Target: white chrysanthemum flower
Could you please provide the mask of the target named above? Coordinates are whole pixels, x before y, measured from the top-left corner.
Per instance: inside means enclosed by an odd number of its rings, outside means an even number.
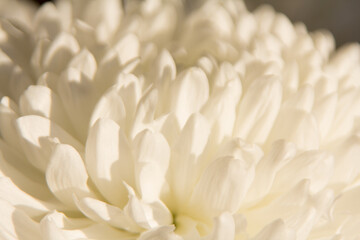
[[[360,46],[353,43],[334,52],[334,40],[328,32],[309,33],[302,24],[294,25],[283,15],[264,5],[251,14],[240,0],[216,0],[202,1],[160,0],[132,1],[110,0],[61,0],[43,5],[37,10],[21,1],[0,0],[0,90],[2,98],[0,108],[0,238],[8,240],[126,239],[217,240],[351,240],[360,238],[360,131],[359,127],[360,105]]]

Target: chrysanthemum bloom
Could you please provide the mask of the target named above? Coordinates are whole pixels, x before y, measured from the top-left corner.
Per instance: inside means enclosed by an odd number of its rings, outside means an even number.
[[[13,0],[0,0],[0,90],[2,96],[0,110],[0,238],[7,240],[127,239],[216,240],[352,240],[360,238],[360,124],[360,48],[358,44],[347,45],[335,51],[332,35],[324,31],[308,33],[304,24],[294,25],[283,15],[266,6],[250,14],[240,0],[181,1],[173,0],[124,1],[116,0],[65,0],[43,5],[38,9]]]

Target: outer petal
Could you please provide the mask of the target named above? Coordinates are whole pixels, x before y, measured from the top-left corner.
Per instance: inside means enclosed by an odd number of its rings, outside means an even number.
[[[240,206],[242,200],[246,193],[253,178],[254,170],[252,166],[247,164],[245,160],[241,159],[236,159],[229,157],[223,157],[225,158],[220,158],[212,162],[205,171],[201,177],[195,188],[191,198],[191,202],[195,207],[192,211],[197,211],[198,214],[203,215],[216,216],[225,211],[228,211],[232,213],[236,212]]]
[[[215,219],[214,224],[213,231],[210,235],[210,236],[205,237],[204,240],[233,240],[235,236],[235,224],[233,216],[229,213],[225,212]]]
[[[51,89],[44,86],[30,86],[23,94],[20,98],[19,103],[19,107],[22,115],[38,115],[43,117],[48,118],[61,126],[67,130],[72,130],[70,122],[59,97]]]
[[[261,144],[265,142],[272,128],[279,111],[282,97],[282,87],[279,81],[276,77],[265,76],[254,81],[246,92],[239,106],[237,115],[238,117],[234,135],[238,137],[243,138],[251,142],[259,143]]]
[[[49,187],[56,197],[64,203],[70,206],[76,207],[73,201],[73,196],[74,194],[79,197],[91,196],[95,196],[93,192],[89,188],[87,184],[88,180],[88,175],[85,168],[82,158],[79,154],[72,146],[64,144],[60,144],[55,147],[53,152],[48,166],[46,172],[46,180]]]
[[[143,229],[136,224],[132,218],[125,214],[125,212],[118,208],[96,199],[86,197],[79,200],[76,203],[81,212],[89,218],[97,222],[105,222],[115,227],[123,229],[130,232],[139,232]]]
[[[107,119],[99,119],[91,129],[88,138],[86,145],[86,167],[90,176],[99,190],[103,195],[107,199],[113,204],[122,207],[127,203],[127,191],[123,185],[123,181],[133,186],[135,185],[134,172],[134,165],[131,152],[128,141],[120,127],[113,120]]]
[[[183,126],[191,114],[200,110],[200,109],[204,104],[207,100],[209,95],[209,87],[207,78],[204,72],[197,68],[192,68],[179,74],[177,78],[174,82],[171,87],[171,109],[173,109],[179,121],[180,126]]]
[[[181,240],[183,239],[175,234],[174,233],[175,227],[173,226],[161,226],[161,227],[145,232],[140,236],[139,240]]]
[[[266,226],[262,231],[253,238],[250,240],[285,240],[296,239],[296,235],[294,231],[286,226],[283,221],[280,219],[274,221]]]
[[[17,119],[17,129],[20,136],[22,145],[26,155],[30,162],[32,164],[37,168],[43,171],[45,171],[55,142],[59,142],[71,145],[79,152],[83,152],[83,146],[76,140],[55,123],[43,117],[30,115],[31,116],[27,116],[21,117]]]
[[[161,134],[157,133],[152,133],[146,130],[137,135],[134,141],[135,149],[134,153],[136,161],[135,164],[135,173],[137,182],[137,186],[143,200],[148,202],[152,202],[158,200],[162,188],[165,180],[165,176],[169,165],[170,155],[170,149],[166,140]]]
[[[0,221],[0,238],[6,240],[19,240],[17,239],[26,240],[41,239],[39,225],[34,221],[22,211],[16,209],[6,201],[0,200],[0,210],[1,214]]]

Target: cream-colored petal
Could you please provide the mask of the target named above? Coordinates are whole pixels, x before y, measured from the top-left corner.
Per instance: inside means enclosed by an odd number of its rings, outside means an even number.
[[[202,239],[207,240],[233,240],[235,236],[235,224],[233,216],[229,213],[227,212],[223,212],[219,217],[215,218],[214,222],[213,231],[210,235]]]
[[[0,158],[1,174],[11,179],[17,187],[27,193],[34,197],[38,198],[42,200],[47,200],[52,198],[53,196],[45,182],[43,173],[30,164],[27,160],[25,156],[23,156],[10,147],[4,142],[0,138]]]
[[[1,214],[0,221],[0,238],[6,240],[26,240],[41,239],[39,224],[33,220],[26,214],[23,211],[15,209],[12,205],[7,202],[3,200],[0,200],[0,210]]]
[[[4,177],[0,177],[0,199],[1,199],[10,203],[15,207],[23,211],[30,217],[37,217],[43,215],[49,211],[49,207],[44,202],[37,199],[31,196],[24,192],[20,189],[8,178]]]
[[[22,115],[38,115],[49,119],[60,125],[62,127],[67,130],[72,130],[72,128],[66,112],[65,111],[62,103],[58,95],[49,88],[44,86],[31,86],[21,95],[19,102],[19,107]]]
[[[126,185],[128,192],[128,196],[129,200],[127,204],[124,209],[125,214],[130,217],[141,227],[145,229],[149,229],[156,228],[160,226],[169,225],[172,223],[172,215],[168,208],[160,201],[156,201],[151,203],[147,203],[139,199],[136,195],[134,191],[130,186]]]
[[[30,115],[17,118],[16,125],[23,149],[30,163],[40,170],[45,171],[47,167],[54,144],[58,142],[71,145],[79,152],[83,152],[83,146],[79,142],[66,132],[59,126],[55,123],[47,119],[40,116]]]
[[[278,172],[274,181],[272,191],[277,192],[283,192],[290,188],[299,182],[304,179],[308,179],[312,182],[310,188],[311,192],[318,192],[327,186],[333,173],[334,169],[334,157],[328,153],[317,151],[309,151],[300,154],[293,159],[288,163]]]
[[[63,72],[57,83],[57,90],[61,100],[68,115],[73,125],[75,131],[79,139],[85,141],[86,137],[88,133],[88,126],[91,115],[92,112],[99,94],[96,90],[92,80],[88,79],[80,70],[74,68],[70,68]]]
[[[128,141],[123,131],[113,120],[107,119],[99,119],[90,130],[86,145],[85,163],[89,175],[102,195],[114,205],[122,207],[127,203],[127,191],[123,185],[123,181],[135,187],[134,166],[132,155]]]
[[[200,114],[193,114],[188,120],[174,145],[172,149],[170,167],[171,174],[169,174],[170,181],[174,195],[176,200],[181,204],[189,200],[191,192],[200,171],[203,167],[199,157],[205,148],[210,132],[209,122]]]
[[[54,149],[51,155],[50,161],[47,167],[46,172],[46,180],[49,187],[55,196],[61,201],[67,205],[75,207],[75,203],[73,201],[73,196],[74,194],[79,197],[95,197],[95,194],[89,189],[88,182],[89,179],[83,160],[80,155],[72,146],[64,144],[58,144]]]
[[[169,164],[170,158],[170,149],[168,144],[166,140],[162,134],[157,133],[153,133],[148,130],[144,130],[135,137],[134,142],[135,173],[135,177],[138,191],[142,199],[146,202],[152,202],[156,201],[160,198],[160,194],[162,189],[165,182],[165,176],[167,172]]]
[[[265,227],[264,227],[262,231],[253,238],[250,239],[252,240],[285,240],[296,239],[296,235],[293,229],[289,228],[284,224],[283,220],[279,219],[272,222]]]
[[[254,168],[243,159],[235,159],[231,157],[224,157],[216,160],[209,164],[207,168],[196,185],[193,193],[191,197],[191,202],[194,207],[193,211],[197,211],[193,214],[199,214],[205,216],[207,215],[213,217],[218,215],[225,211],[229,211],[230,213],[234,213],[238,210],[243,199],[254,176]]]
[[[92,79],[95,75],[97,69],[97,65],[95,57],[94,57],[90,51],[85,48],[85,49],[82,50],[76,55],[74,57],[70,62],[68,66],[69,68],[73,68],[77,69],[85,75],[88,77],[86,78]]]
[[[10,145],[20,152],[22,152],[22,150],[18,143],[19,143],[19,138],[17,134],[16,127],[16,119],[18,118],[19,114],[17,105],[9,98],[4,96],[1,100],[0,105],[0,130],[2,138]]]
[[[94,221],[99,222],[105,222],[115,227],[134,233],[141,232],[142,228],[136,224],[136,222],[123,211],[121,209],[111,205],[99,200],[92,198],[86,197],[76,201],[77,206],[83,214]]]
[[[314,116],[312,113],[308,113],[302,110],[294,109],[282,109],[280,112],[275,124],[269,137],[268,142],[270,143],[279,139],[284,139],[287,141],[295,143],[298,149],[307,150],[318,149],[320,145],[320,134],[319,130],[318,125]]]
[[[207,78],[205,74],[201,69],[197,68],[191,68],[180,73],[177,78],[173,83],[170,88],[171,94],[171,108],[175,113],[181,126],[183,126],[192,113],[198,112],[208,99],[209,93],[209,87]]]
[[[182,238],[174,233],[175,226],[161,226],[161,227],[154,229],[145,232],[140,235],[139,240],[182,240]]]
[[[57,36],[51,44],[46,52],[42,63],[45,71],[54,72],[59,74],[65,68],[72,57],[79,51],[79,47],[78,43],[74,37],[68,33],[63,32]]]
[[[239,105],[237,115],[238,117],[234,131],[234,135],[252,142],[260,143],[261,144],[265,142],[272,128],[279,111],[282,97],[282,87],[277,77],[270,76],[266,76],[257,79],[249,87]]]

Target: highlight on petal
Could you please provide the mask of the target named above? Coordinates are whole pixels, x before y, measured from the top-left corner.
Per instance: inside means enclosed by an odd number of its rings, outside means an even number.
[[[133,157],[131,151],[129,143],[123,131],[113,120],[107,119],[99,119],[90,130],[86,145],[85,160],[86,168],[92,180],[95,184],[100,192],[107,200],[116,205],[122,207],[127,203],[127,191],[122,183],[124,181],[132,186],[135,186]]]
[[[73,195],[80,197],[95,196],[95,194],[89,189],[88,182],[89,179],[83,160],[80,155],[72,146],[64,144],[58,144],[54,149],[51,155],[50,161],[47,167],[46,172],[46,180],[48,185],[50,189],[57,198],[66,204],[70,206],[75,206],[73,199]]]
[[[66,132],[59,126],[55,123],[41,116],[30,115],[28,116],[21,117],[16,120],[17,124],[16,125],[23,149],[30,163],[40,170],[45,171],[47,167],[52,150],[52,147],[57,143],[63,143],[68,144],[72,146],[80,152],[84,151],[83,150],[83,146],[74,138]]]

